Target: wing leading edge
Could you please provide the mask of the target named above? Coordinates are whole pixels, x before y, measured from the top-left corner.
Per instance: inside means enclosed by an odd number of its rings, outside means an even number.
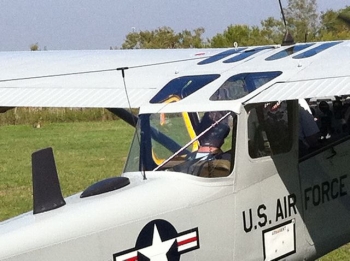
[[[186,50],[153,50],[111,51],[76,51],[10,52],[0,53],[0,67],[4,68],[0,73],[0,107],[96,107],[123,108],[128,107],[137,108],[150,99],[160,87],[164,86],[177,73],[183,69],[213,54],[214,50],[201,50],[190,49]],[[118,68],[126,68],[124,78]]]

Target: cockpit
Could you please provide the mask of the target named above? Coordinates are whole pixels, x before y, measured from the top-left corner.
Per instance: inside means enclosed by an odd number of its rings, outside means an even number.
[[[140,115],[135,134],[125,168],[124,172],[135,171],[155,171],[162,170],[179,172],[204,177],[220,177],[227,176],[232,172],[234,163],[234,152],[236,136],[236,122],[237,118],[234,112],[228,111],[205,111],[203,112],[156,113]]]
[[[222,177],[230,175],[234,168],[237,121],[237,110],[233,109],[233,104],[226,102],[240,99],[283,73],[279,71],[268,71],[266,72],[253,72],[230,75],[224,81],[219,74],[181,76],[172,80],[163,87],[150,101],[151,110],[142,112],[139,116],[134,139],[125,167],[124,172],[137,171],[157,171],[162,170],[180,172],[202,177]],[[183,102],[188,105],[184,111]],[[173,108],[169,110],[163,110],[168,106]],[[192,103],[197,105],[191,107]]]

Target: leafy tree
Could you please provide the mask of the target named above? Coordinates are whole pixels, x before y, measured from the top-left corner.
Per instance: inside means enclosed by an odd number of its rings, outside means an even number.
[[[211,47],[217,48],[222,47],[233,47],[235,42],[240,46],[260,45],[269,44],[273,43],[269,39],[265,37],[264,33],[260,29],[260,28],[256,26],[240,25],[230,25],[222,34],[218,34],[213,37],[210,41]]]
[[[272,17],[269,17],[261,22],[262,28],[262,33],[266,38],[275,43],[278,44],[282,43],[282,41],[287,29],[291,33],[293,37],[295,42],[304,42],[306,38],[309,40],[315,40],[318,31],[319,25],[319,16],[317,12],[317,5],[316,0],[288,0],[288,7],[283,9],[286,18],[286,22],[287,28],[285,28],[283,20],[278,20]]]
[[[30,50],[33,51],[38,51],[39,50],[39,46],[38,43],[34,43],[36,44],[31,44],[30,46]]]
[[[284,23],[281,19],[276,19],[272,17],[269,17],[261,22],[261,28],[254,26],[251,27],[246,25],[231,25],[225,30],[223,34],[218,34],[212,38],[210,42],[212,47],[227,47],[232,46],[235,41],[241,46],[254,45],[277,44],[281,44],[286,30]],[[307,35],[309,40],[314,40],[318,32],[319,18],[317,8],[316,0],[288,0],[288,7],[284,9],[284,11],[286,18],[286,23],[290,32],[293,36],[296,42],[304,42]]]
[[[178,37],[179,42],[178,47],[181,48],[200,48],[205,47],[205,44],[202,39],[202,35],[203,35],[205,31],[203,27],[195,29],[194,28],[193,32],[189,31],[190,30],[185,30],[178,34],[179,38]]]
[[[286,19],[287,19],[287,23],[294,38],[296,42],[304,42],[307,35],[307,40],[315,40],[317,35],[319,24],[319,16],[317,12],[317,5],[316,0],[288,0],[288,7],[285,11]]]
[[[262,21],[261,22],[262,29],[261,30],[263,36],[270,41],[275,44],[281,44],[284,35],[286,30],[285,27],[284,23],[282,20],[278,20],[272,17],[268,17],[268,18]]]
[[[339,18],[339,15],[342,14],[344,15],[350,13],[350,7],[345,8],[338,11],[328,10],[328,11],[321,14],[321,24],[320,29],[319,36],[318,40],[325,41],[331,40],[350,39],[350,26]]]
[[[347,7],[340,11],[340,13],[338,17],[341,20],[350,28],[350,6],[347,6]]]
[[[246,46],[272,44],[281,44],[287,29],[294,38],[295,42],[313,41],[322,40],[333,40],[350,38],[350,26],[343,21],[337,18],[340,13],[348,14],[350,21],[350,7],[337,11],[330,10],[319,15],[317,12],[317,5],[316,0],[288,0],[288,5],[284,10],[287,28],[282,20],[269,17],[261,22],[261,27],[244,25],[230,25],[225,29],[223,33],[219,33],[210,39],[207,39],[208,44],[203,41],[202,36],[205,32],[204,28],[198,28],[192,31],[184,30],[180,33],[176,33],[169,27],[161,27],[152,31],[147,31],[133,32],[128,34],[124,43],[121,49],[138,49],[161,48],[194,48],[211,47],[215,48],[226,47],[232,47],[236,41],[239,46]]]
[[[176,34],[172,28],[168,27],[161,27],[157,29],[152,31],[148,31],[133,32],[128,34],[125,41],[122,46],[122,49],[156,49],[165,48],[163,49],[172,48],[200,48],[204,46],[202,39],[202,35],[204,32],[204,28],[198,28],[192,31],[186,30]]]

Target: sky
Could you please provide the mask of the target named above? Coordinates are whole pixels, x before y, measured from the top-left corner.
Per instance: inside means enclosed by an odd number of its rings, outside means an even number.
[[[55,50],[105,49],[112,47],[121,47],[127,34],[133,31],[154,30],[163,26],[168,26],[177,32],[184,30],[193,30],[200,27],[205,29],[204,38],[210,38],[224,31],[229,25],[234,24],[260,25],[261,21],[271,16],[280,19],[280,14],[278,0],[175,0],[69,0],[0,0],[0,51],[21,51],[30,50],[30,45],[38,43],[40,49]],[[338,10],[350,5],[350,0],[317,0],[318,10],[319,12],[331,9]],[[282,0],[282,5],[287,6],[287,0]]]

